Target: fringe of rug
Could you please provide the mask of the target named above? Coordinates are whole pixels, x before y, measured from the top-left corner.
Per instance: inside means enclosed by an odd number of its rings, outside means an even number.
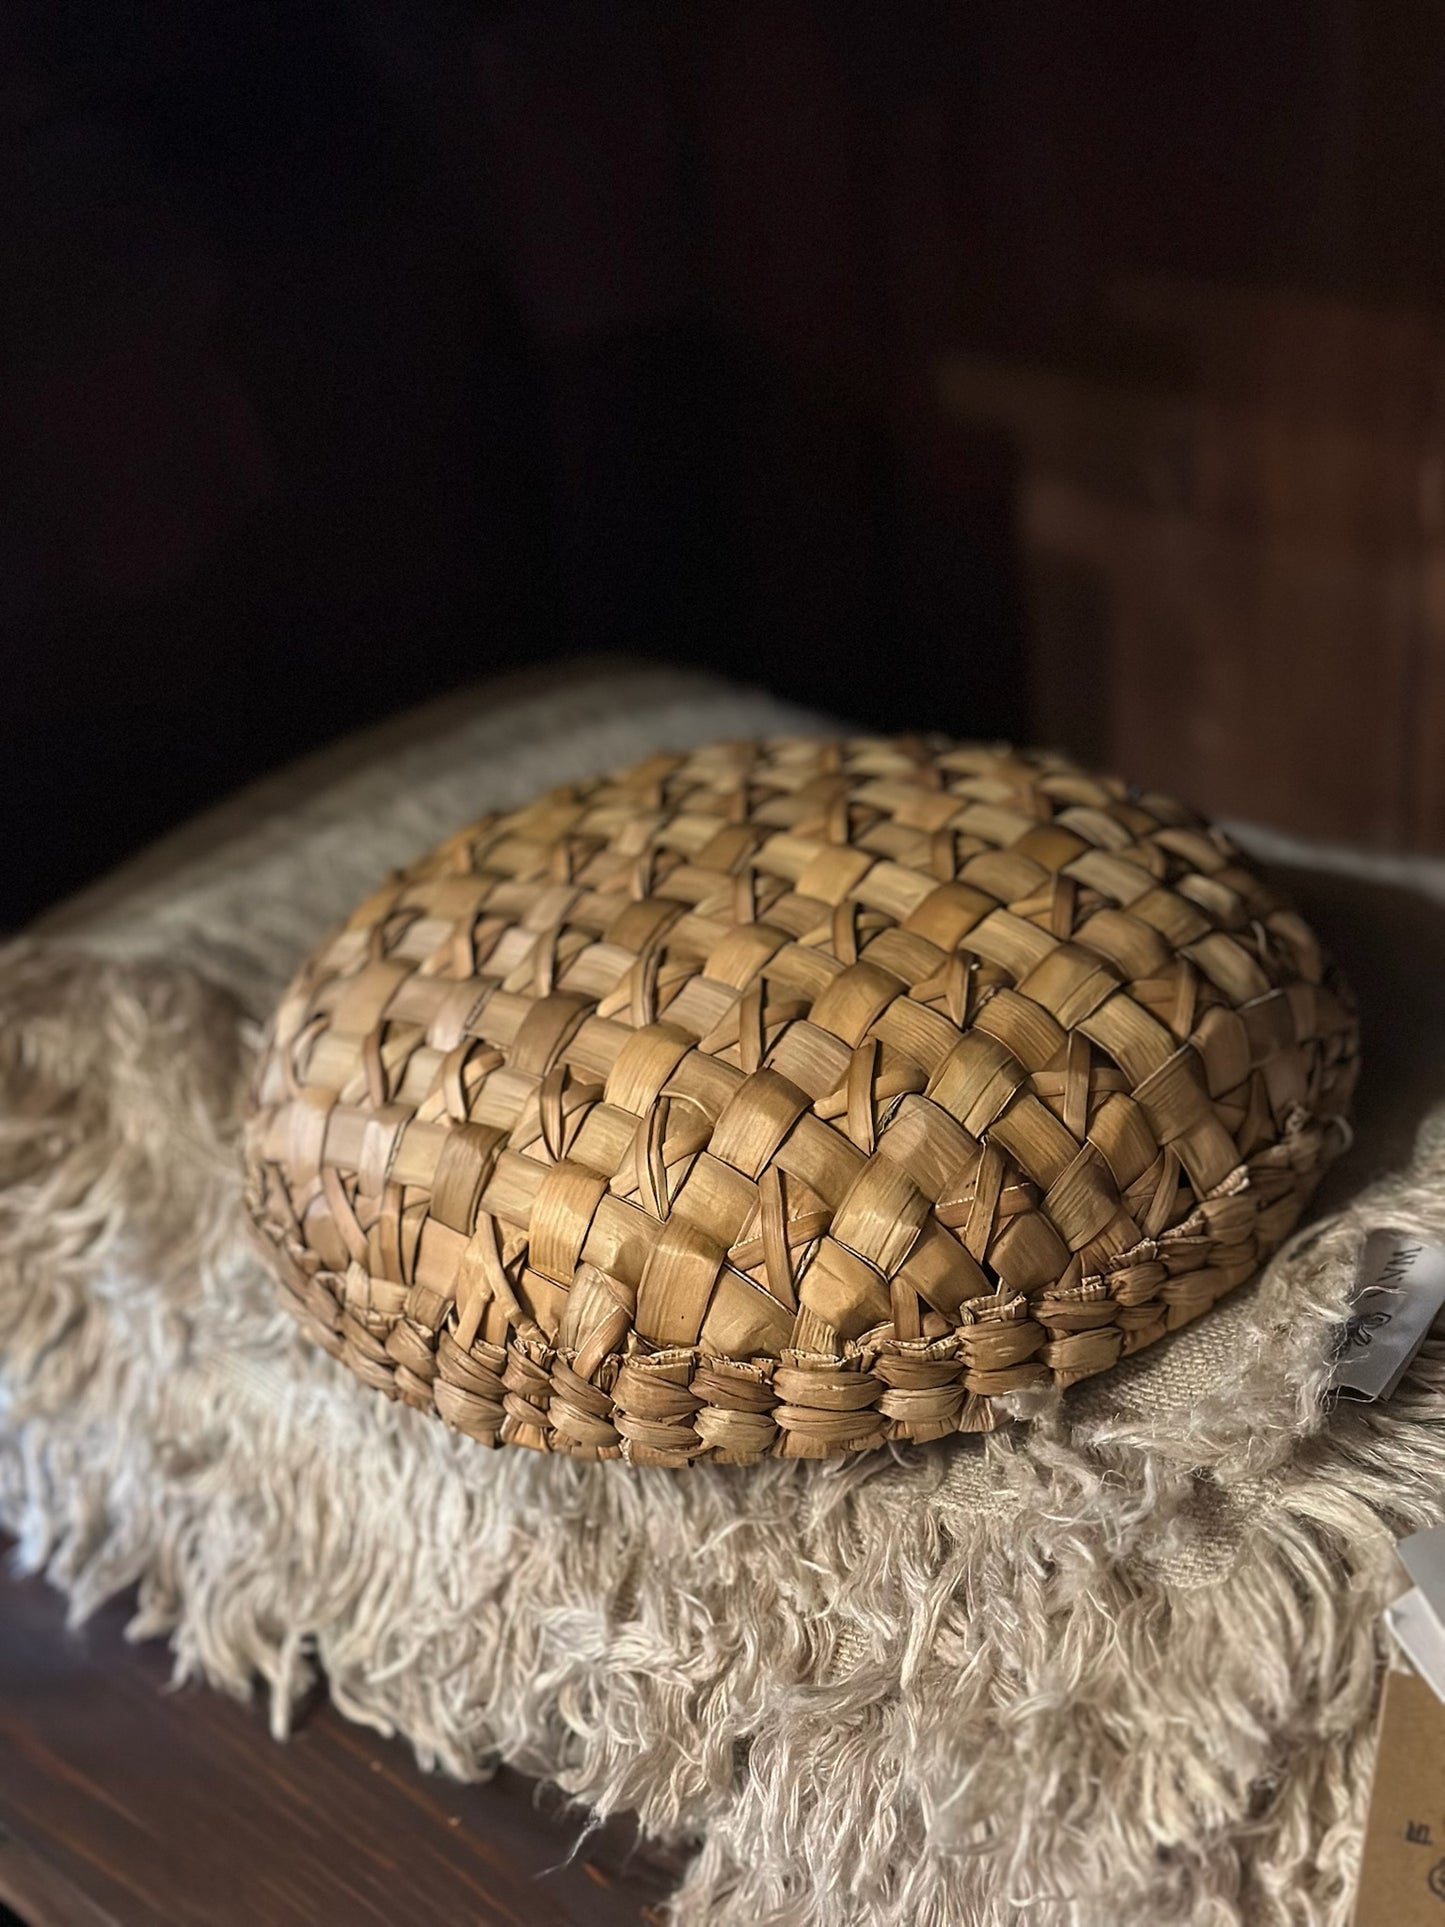
[[[1445,1476],[1445,1347],[1431,1343],[1390,1408],[1318,1416],[1321,1381],[1362,1228],[1384,1222],[1445,1237],[1445,1133],[1427,1135],[1410,1178],[1381,1188],[1275,1262],[1234,1380],[1181,1416],[1064,1400],[975,1450],[874,1455],[847,1465],[624,1474],[508,1452],[492,1455],[360,1390],[300,1340],[240,1236],[234,1129],[248,1040],[230,996],[179,964],[109,964],[24,944],[0,961],[0,1519],[18,1538],[20,1563],[63,1588],[75,1620],[138,1585],[133,1636],[171,1638],[178,1672],[243,1695],[264,1681],[278,1737],[319,1672],[346,1716],[409,1738],[423,1763],[475,1778],[501,1759],[550,1778],[597,1813],[634,1808],[651,1834],[700,1843],[671,1913],[679,1927],[989,1927],[1021,1919],[1047,1927],[1340,1927],[1347,1918],[1372,1750],[1371,1719],[1394,1534],[1440,1520]]]

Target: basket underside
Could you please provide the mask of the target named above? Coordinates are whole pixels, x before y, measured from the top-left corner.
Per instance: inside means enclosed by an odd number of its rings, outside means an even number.
[[[364,1380],[482,1441],[663,1464],[849,1453],[886,1442],[992,1429],[1003,1394],[1093,1375],[1197,1316],[1252,1273],[1290,1230],[1338,1137],[1358,1061],[1352,1003],[1309,932],[1223,836],[1174,803],[1083,772],[1061,757],[990,748],[859,739],[718,746],[554,793],[528,809],[472,826],[376,893],[306,965],[273,1020],[248,1135],[249,1203],[306,1330]]]

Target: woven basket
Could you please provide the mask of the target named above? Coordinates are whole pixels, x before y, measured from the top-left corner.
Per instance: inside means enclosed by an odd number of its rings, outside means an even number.
[[[1358,1061],[1352,1002],[1311,935],[1224,838],[1175,803],[1083,772],[1060,756],[943,743],[862,739],[732,744],[655,760],[472,826],[379,890],[305,966],[275,1015],[248,1134],[249,1201],[305,1329],[364,1380],[482,1441],[657,1464],[821,1456],[993,1428],[1002,1394],[1094,1375],[1204,1312],[1287,1235],[1340,1132]]]

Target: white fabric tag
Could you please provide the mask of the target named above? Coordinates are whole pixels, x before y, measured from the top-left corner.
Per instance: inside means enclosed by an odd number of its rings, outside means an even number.
[[[1370,1232],[1361,1254],[1348,1322],[1342,1330],[1331,1386],[1342,1397],[1366,1401],[1389,1398],[1445,1302],[1445,1248],[1413,1235],[1394,1231]]]
[[[1416,1671],[1441,1700],[1445,1702],[1445,1631],[1420,1586],[1415,1586],[1386,1608],[1384,1617],[1389,1630]]]
[[[1441,1622],[1445,1626],[1445,1525],[1412,1534],[1398,1542],[1396,1550],[1410,1578],[1421,1591]]]

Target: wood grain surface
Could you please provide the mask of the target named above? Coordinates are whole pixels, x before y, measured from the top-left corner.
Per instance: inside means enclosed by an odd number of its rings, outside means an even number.
[[[562,1809],[561,1797],[506,1771],[486,1786],[466,1786],[418,1772],[408,1749],[348,1724],[318,1700],[287,1745],[271,1741],[262,1704],[241,1705],[201,1688],[168,1691],[169,1659],[163,1646],[125,1644],[126,1603],[108,1608],[79,1633],[66,1630],[61,1598],[39,1582],[0,1579],[0,1922],[8,1906],[27,1927],[259,1927],[319,1927],[400,1921],[441,1927],[639,1927],[677,1872],[638,1852],[631,1829],[613,1824],[577,1845],[582,1816]]]

